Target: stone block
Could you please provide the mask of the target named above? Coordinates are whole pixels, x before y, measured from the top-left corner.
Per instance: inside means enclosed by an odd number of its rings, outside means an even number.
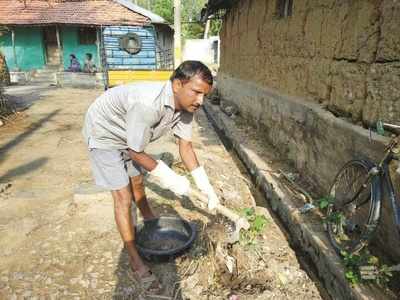
[[[297,57],[289,57],[286,61],[286,68],[287,72],[282,73],[281,81],[285,80],[285,89],[284,87],[285,92],[291,95],[305,95],[306,91],[306,81],[303,79],[306,78],[306,67],[308,60]]]
[[[381,7],[381,31],[380,38],[378,48],[377,57],[377,61],[396,61],[400,60],[400,36],[399,32],[400,24],[400,2],[395,0],[383,0]]]
[[[271,22],[271,25],[270,32],[267,37],[271,39],[272,50],[272,54],[276,56],[287,57],[287,50],[285,41],[287,40],[287,34],[289,26],[289,22],[288,22],[284,19],[276,19]]]
[[[321,46],[321,29],[324,16],[324,10],[316,8],[315,9],[309,10],[305,17],[304,29],[305,37],[304,50],[307,54],[310,58],[315,57]]]
[[[238,17],[238,33],[242,36],[247,32],[248,28],[248,15],[249,11],[248,6],[249,1],[240,1],[238,4],[238,12],[239,10]]]
[[[329,102],[329,107],[340,115],[343,115],[347,117],[351,117],[354,122],[357,122],[361,120],[362,110],[365,104],[366,92],[365,83],[367,70],[367,66],[365,65],[358,64],[345,61],[340,61],[332,64],[331,70],[332,74],[332,87],[331,96]]]
[[[232,24],[231,22],[232,30],[232,36],[238,35],[239,33],[239,11],[240,10],[236,9],[232,11],[232,15],[231,13],[230,15],[232,19]]]
[[[337,47],[340,46],[341,32],[341,26],[339,26],[340,22],[344,17],[344,11],[333,8],[325,9],[323,11],[323,18],[321,30],[321,37],[320,56],[324,58],[333,59]]]
[[[330,71],[331,73],[330,66],[330,60],[326,59],[315,59],[307,62],[309,63],[306,66],[306,72],[303,78],[307,78],[306,82],[307,86],[307,94],[313,96],[313,98],[320,102],[323,102],[328,100],[330,96],[331,78]]]
[[[262,23],[265,13],[265,5],[267,5],[266,1],[252,1],[249,3],[248,12],[248,29],[249,31],[253,30],[257,31],[258,28]]]
[[[363,113],[362,117],[365,124],[373,124],[378,120],[382,120],[398,124],[400,120],[400,62],[394,62],[396,63],[378,64],[373,64],[370,68],[367,77],[367,91],[366,104],[363,108]]]
[[[341,33],[340,48],[334,56],[339,59],[356,60],[366,62],[371,62],[375,59],[374,54],[376,51],[379,32],[379,16],[378,5],[371,1],[357,1],[349,3],[347,9],[347,13],[341,23]],[[339,6],[339,9],[343,9],[342,6]]]
[[[293,57],[307,57],[307,53],[304,49],[305,43],[305,39],[303,30],[304,20],[306,12],[301,10],[294,12],[294,15],[290,18],[288,30],[285,42],[286,52],[288,56]]]

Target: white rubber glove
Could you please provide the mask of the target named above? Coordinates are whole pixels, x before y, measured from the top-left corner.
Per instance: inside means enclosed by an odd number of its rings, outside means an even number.
[[[187,195],[190,187],[190,183],[188,179],[184,176],[179,175],[170,168],[161,160],[157,160],[157,165],[154,170],[149,173],[158,178],[162,187],[170,190],[178,195]]]
[[[219,201],[218,197],[215,192],[209,181],[208,177],[203,167],[199,167],[194,170],[191,173],[192,176],[196,185],[200,191],[207,195],[208,199],[208,209],[211,210],[215,209],[220,202]]]

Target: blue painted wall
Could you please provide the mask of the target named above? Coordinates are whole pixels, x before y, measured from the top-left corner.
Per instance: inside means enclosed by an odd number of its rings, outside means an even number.
[[[15,29],[15,46],[18,66],[20,70],[25,71],[42,68],[45,64],[45,52],[42,31],[41,27],[20,27]],[[8,32],[0,36],[0,50],[5,55],[7,64],[10,70],[11,71],[16,70],[17,66],[14,57],[12,43],[11,32]]]
[[[106,61],[109,69],[114,70],[156,70],[156,45],[155,32],[153,27],[120,26],[109,26],[103,30],[103,38]],[[131,54],[119,48],[119,39],[127,33],[136,33],[141,39],[141,43],[142,47],[140,52],[136,54]]]

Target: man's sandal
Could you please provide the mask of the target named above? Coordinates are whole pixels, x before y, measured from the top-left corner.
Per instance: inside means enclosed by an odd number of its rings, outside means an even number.
[[[144,289],[146,293],[151,293],[155,294],[161,292],[162,288],[162,287],[157,277],[153,274],[151,270],[148,271],[149,275],[145,276],[143,276],[139,275],[137,271],[132,271],[134,270],[129,269],[128,273],[129,277],[135,281]]]

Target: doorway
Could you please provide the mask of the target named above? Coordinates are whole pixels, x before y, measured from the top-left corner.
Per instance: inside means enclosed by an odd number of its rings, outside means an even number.
[[[46,61],[47,65],[54,65],[52,66],[60,65],[60,50],[58,46],[57,39],[57,35],[56,28],[57,27],[54,26],[50,27],[44,27],[43,30],[44,43],[45,47],[46,55]]]

